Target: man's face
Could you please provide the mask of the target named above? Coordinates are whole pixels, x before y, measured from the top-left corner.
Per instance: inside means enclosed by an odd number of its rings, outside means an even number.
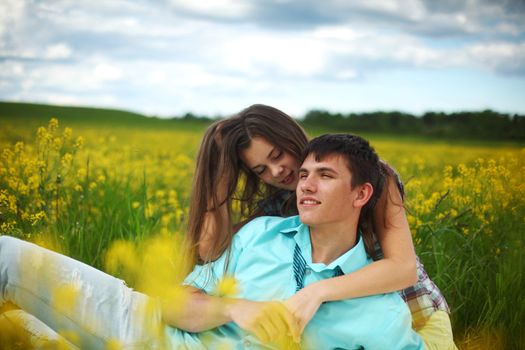
[[[351,174],[347,166],[346,161],[341,155],[334,154],[325,156],[326,157],[317,163],[313,155],[309,155],[303,163],[299,171],[299,182],[297,188],[297,205],[301,220],[306,225],[313,226],[342,223],[349,220],[352,212],[356,210],[353,206],[353,200],[357,195],[357,187],[352,190],[351,181]]]

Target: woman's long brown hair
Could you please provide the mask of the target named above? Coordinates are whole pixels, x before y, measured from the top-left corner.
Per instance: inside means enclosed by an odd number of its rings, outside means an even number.
[[[292,118],[280,110],[266,105],[256,104],[227,119],[215,122],[205,132],[198,155],[191,196],[187,235],[194,252],[195,262],[204,262],[216,260],[230,245],[233,238],[232,203],[235,198],[241,201],[241,217],[249,217],[255,214],[257,199],[269,196],[276,192],[277,188],[265,184],[249,169],[244,165],[240,158],[241,151],[247,149],[255,136],[261,137],[284,152],[286,152],[299,159],[308,142],[307,135],[301,126]],[[207,238],[209,247],[205,254],[199,254],[206,215],[211,215],[213,223],[212,227],[215,231]],[[238,189],[238,184],[241,178],[245,181],[242,188]]]

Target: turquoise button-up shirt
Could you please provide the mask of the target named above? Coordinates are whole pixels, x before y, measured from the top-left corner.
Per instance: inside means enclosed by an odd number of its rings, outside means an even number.
[[[240,291],[238,297],[256,301],[284,300],[293,295],[296,289],[293,267],[293,255],[296,244],[301,248],[301,252],[307,264],[304,279],[305,286],[316,281],[332,277],[337,266],[346,274],[357,270],[371,262],[365,251],[363,242],[360,238],[355,246],[328,265],[312,262],[312,251],[309,228],[301,223],[298,216],[288,218],[272,217],[260,217],[246,224],[234,237],[230,251],[214,262],[206,265],[198,265],[186,279],[185,283],[196,287],[212,295],[220,279],[226,275],[232,276],[237,280]],[[411,315],[406,304],[396,292],[366,297],[323,303],[303,333],[301,344],[301,349],[423,349],[423,342],[411,327]],[[167,334],[173,348],[208,349],[256,349],[272,348],[272,345],[263,345],[253,336],[245,332],[232,322],[202,333],[187,333],[171,327],[167,327]]]

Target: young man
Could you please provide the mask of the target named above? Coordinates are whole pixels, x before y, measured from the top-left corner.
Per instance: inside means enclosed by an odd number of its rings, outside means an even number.
[[[370,234],[366,226],[384,182],[378,157],[366,140],[352,135],[325,135],[310,141],[300,173],[300,179],[297,189],[297,202],[299,217],[284,218],[264,217],[256,219],[244,226],[234,237],[231,249],[215,262],[204,266],[197,266],[185,281],[194,289],[186,311],[171,318],[169,309],[162,310],[167,323],[199,333],[187,333],[173,328],[168,330],[168,338],[174,346],[184,344],[190,347],[215,348],[294,348],[287,333],[297,339],[297,325],[282,303],[267,301],[287,299],[304,286],[319,280],[354,271],[371,262],[365,251],[365,242],[370,242]],[[396,292],[368,297],[326,303],[322,305],[304,331],[301,341],[301,348],[318,349],[423,349],[423,343],[411,327],[411,317],[408,308]],[[238,299],[230,299],[213,296],[224,277],[234,277],[239,285]]]

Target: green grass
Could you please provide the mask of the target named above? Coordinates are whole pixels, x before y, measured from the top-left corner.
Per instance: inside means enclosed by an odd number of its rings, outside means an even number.
[[[9,123],[18,127],[36,129],[36,127],[46,124],[52,118],[56,118],[60,120],[62,124],[75,128],[80,129],[91,127],[111,129],[118,128],[141,128],[169,130],[181,130],[201,132],[210,123],[206,121],[190,120],[184,120],[173,118],[169,119],[165,119],[122,110],[85,107],[60,106],[28,103],[0,102],[0,122]]]

